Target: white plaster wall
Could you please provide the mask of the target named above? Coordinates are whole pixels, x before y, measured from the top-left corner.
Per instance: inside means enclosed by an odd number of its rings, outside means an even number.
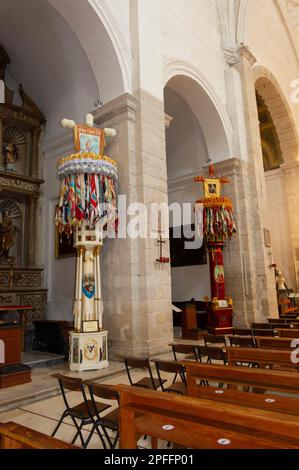
[[[250,49],[258,61],[258,65],[262,65],[272,72],[282,88],[283,93],[291,108],[295,122],[299,121],[299,105],[291,103],[290,96],[292,91],[291,82],[299,76],[298,59],[286,24],[275,1],[273,0],[255,0],[248,2],[245,25],[245,43]]]
[[[11,58],[11,63],[8,68],[8,72],[15,81],[23,84],[24,89],[46,116],[47,122],[45,138],[47,142],[63,134],[62,130],[59,126],[59,120],[67,114],[76,119],[82,118],[82,110],[88,110],[93,109],[95,101],[99,100],[99,93],[96,81],[87,57],[79,41],[68,24],[46,0],[23,0],[19,2],[12,2],[8,0],[0,0],[0,15],[1,19],[0,42]]]
[[[166,132],[167,172],[168,172],[169,204],[178,203],[182,205],[185,203],[191,203],[190,212],[193,221],[193,204],[202,194],[202,189],[201,185],[196,185],[193,181],[194,175],[203,174],[207,170],[202,168],[206,163],[208,156],[207,147],[202,130],[194,114],[189,106],[180,95],[171,89],[165,88],[165,112],[174,119]],[[194,298],[197,300],[203,300],[203,296],[210,295],[209,269],[208,265],[200,265],[184,267],[171,268],[172,288],[172,301],[185,301]],[[171,226],[178,226],[175,220],[171,220]],[[189,223],[189,221],[182,219],[181,224]]]
[[[288,287],[295,289],[294,270],[290,237],[290,232],[288,212],[286,195],[285,182],[281,169],[266,172],[265,176],[267,196],[269,211],[271,215],[270,220],[270,225],[273,259],[273,261],[284,274]]]
[[[161,3],[161,16],[162,52],[164,65],[172,61],[183,62],[190,64],[194,70],[199,70],[201,74],[207,76],[210,85],[221,99],[223,103],[226,103],[226,96],[224,72],[226,66],[223,55],[221,45],[221,38],[218,13],[215,2],[210,0],[190,0],[186,1],[178,0],[163,0]]]
[[[68,154],[73,151],[73,145],[70,131],[64,131],[68,138],[65,143],[58,141],[58,148],[53,148],[48,144],[45,148],[45,155],[44,168],[46,176],[45,185],[44,218],[46,222],[44,229],[44,246],[45,284],[49,290],[48,293],[48,303],[47,318],[52,319],[59,319],[72,320],[72,303],[75,285],[75,257],[71,257],[60,259],[55,259],[55,228],[54,224],[55,216],[55,207],[58,202],[60,187],[60,180],[57,175],[57,164],[60,157]]]

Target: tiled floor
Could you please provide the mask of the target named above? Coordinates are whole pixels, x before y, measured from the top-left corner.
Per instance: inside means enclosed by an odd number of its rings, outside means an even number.
[[[85,379],[98,379],[100,383],[117,384],[128,384],[128,380],[124,370],[124,363],[111,361],[109,365],[109,369],[98,371],[75,373],[69,371],[67,363],[54,365],[49,367],[37,367],[32,370],[32,383],[0,390],[0,422],[5,422],[12,421],[49,435],[53,432],[65,407],[58,386],[57,380],[51,376],[57,372],[75,377],[81,377]],[[55,437],[69,443],[71,442],[76,432],[76,428],[71,420],[67,418],[61,426]],[[71,404],[74,405],[82,401],[82,395],[78,392],[71,392],[67,394]],[[98,435],[94,434],[88,448],[100,449],[102,446],[101,441]],[[145,448],[150,446],[150,439],[141,438],[138,443],[139,447]],[[154,356],[166,359],[173,359],[172,353]],[[135,372],[133,378],[137,380],[143,376],[144,372]],[[86,426],[83,433],[86,439],[90,430],[90,426]],[[167,442],[159,442],[159,449],[167,446]],[[190,343],[187,339],[179,342]],[[79,438],[75,445],[80,445]],[[111,412],[111,408],[106,411]]]
[[[116,373],[123,371],[124,369],[123,363],[111,361],[109,365],[109,369],[105,369],[100,371],[95,371],[79,373],[70,372],[67,363],[59,364],[47,367],[36,368],[32,369],[32,382],[25,384],[0,390],[0,413],[21,406],[30,402],[50,397],[59,393],[59,390],[57,380],[52,377],[53,374],[58,373],[75,376],[84,377],[84,379],[93,379],[99,377],[108,377]]]
[[[58,396],[35,402],[0,414],[0,422],[5,422],[12,421],[48,435],[50,436],[58,422],[61,415],[65,408],[62,398],[59,394]],[[76,428],[70,418],[66,418],[57,433],[55,437],[70,444],[76,432]],[[121,373],[104,380],[100,380],[101,383],[118,384],[128,384],[127,374]],[[72,407],[83,400],[80,392],[69,392],[67,396]],[[94,434],[88,447],[90,449],[99,449],[103,448],[101,441],[98,435]],[[150,446],[150,439],[142,437],[138,442],[138,447],[142,448],[146,448]],[[83,427],[83,436],[85,440],[89,434],[90,426]],[[133,376],[134,380],[137,380],[143,376],[143,373],[136,372]],[[159,444],[159,448],[167,447],[167,443],[162,440]],[[80,445],[79,438],[75,444]],[[106,401],[114,406],[113,402]],[[111,408],[106,411],[111,412]]]

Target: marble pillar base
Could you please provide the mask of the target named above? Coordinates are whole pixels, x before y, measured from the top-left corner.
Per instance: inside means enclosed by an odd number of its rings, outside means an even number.
[[[101,332],[87,333],[70,332],[70,344],[69,367],[71,371],[80,371],[104,369],[109,366],[108,359],[108,346],[107,339],[108,331],[99,331]]]

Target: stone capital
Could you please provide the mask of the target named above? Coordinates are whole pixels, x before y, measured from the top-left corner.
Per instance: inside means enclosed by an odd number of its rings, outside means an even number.
[[[114,123],[119,121],[128,120],[134,122],[136,121],[136,116],[138,101],[134,96],[129,94],[130,93],[126,93],[107,103],[93,111],[94,121],[97,125],[101,125],[110,123]]]
[[[219,162],[213,163],[215,170],[216,177],[221,175],[226,176],[231,176],[235,175],[239,172],[243,165],[243,163],[241,159],[236,157],[230,157],[229,159],[223,160]]]
[[[280,170],[281,170],[283,174],[290,175],[294,175],[294,173],[299,173],[299,161],[290,161],[292,162],[287,162],[281,165],[280,166]]]

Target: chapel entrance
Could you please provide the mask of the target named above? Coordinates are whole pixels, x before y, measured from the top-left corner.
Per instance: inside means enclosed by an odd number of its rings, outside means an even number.
[[[297,158],[297,144],[296,135],[290,112],[287,104],[279,90],[278,85],[274,83],[274,78],[264,76],[257,79],[255,86],[259,122],[265,181],[265,188],[267,200],[270,226],[265,228],[265,245],[269,251],[269,264],[273,264],[277,281],[279,276],[285,280],[285,291],[284,296],[287,298],[290,291],[296,292],[298,288],[298,261],[296,257],[296,242],[293,235],[297,221],[293,214],[294,206],[290,201],[291,181],[289,177],[290,167]]]
[[[26,331],[25,348],[32,349],[34,334],[34,322],[45,320],[72,322],[72,307],[75,278],[75,252],[70,242],[60,239],[54,226],[54,216],[59,194],[59,182],[57,176],[57,160],[72,149],[72,138],[67,139],[59,123],[62,118],[69,116],[81,123],[85,114],[94,110],[102,104],[123,93],[123,82],[119,64],[112,42],[100,18],[88,3],[78,13],[81,23],[77,23],[74,11],[69,9],[66,2],[53,0],[24,0],[20,2],[0,0],[0,98],[0,234],[1,238],[0,261],[0,307],[31,306],[30,310],[22,315]],[[96,33],[98,50],[94,51],[93,35],[86,36],[85,24]],[[15,321],[19,319],[19,314],[8,315],[5,311],[2,321]],[[105,61],[105,68],[100,64]]]
[[[205,297],[211,298],[209,263],[205,244],[195,244],[193,249],[188,249],[186,242],[191,241],[194,237],[195,222],[194,217],[194,202],[203,195],[201,186],[194,183],[194,177],[201,174],[208,174],[209,163],[223,160],[229,157],[227,139],[222,120],[209,94],[194,80],[184,75],[177,75],[168,81],[164,91],[165,109],[167,125],[166,132],[166,146],[168,181],[168,195],[170,210],[170,249],[171,267],[172,303],[182,311],[187,304],[193,303],[197,312],[197,327],[203,329],[207,328],[207,303]],[[174,312],[174,327],[182,327],[182,313]]]

